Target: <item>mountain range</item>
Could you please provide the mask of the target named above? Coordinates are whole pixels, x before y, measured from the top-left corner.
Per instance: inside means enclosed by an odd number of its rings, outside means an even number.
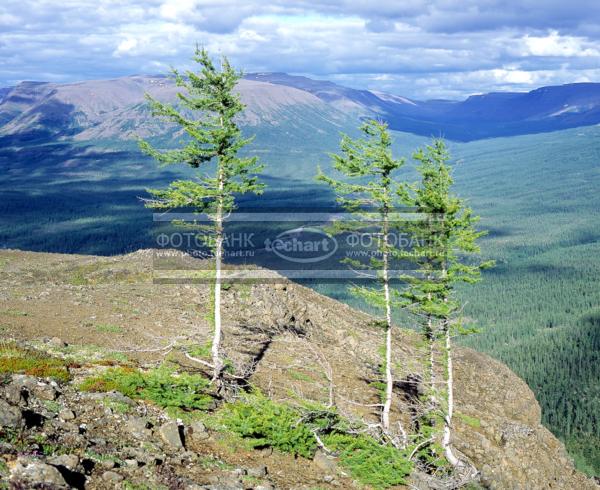
[[[319,119],[338,127],[358,118],[374,117],[387,121],[392,129],[424,136],[440,136],[457,141],[470,141],[484,138],[546,132],[600,123],[600,83],[582,83],[545,87],[524,93],[510,92],[473,95],[464,100],[413,100],[393,94],[348,88],[334,83],[281,73],[253,73],[239,82],[238,89],[247,107],[241,123],[252,126],[266,125],[277,126],[300,115],[308,120]],[[150,118],[144,99],[144,92],[164,101],[174,101],[178,89],[170,79],[163,76],[149,76],[141,75],[110,80],[88,81],[64,84],[37,82],[23,82],[14,87],[0,88],[0,135],[9,135],[27,139],[43,136],[69,136],[83,140],[109,138],[129,139],[134,135],[144,136],[169,131],[168,127]]]

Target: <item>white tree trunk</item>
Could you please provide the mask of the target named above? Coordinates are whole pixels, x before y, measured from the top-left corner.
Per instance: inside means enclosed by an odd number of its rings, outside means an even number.
[[[223,367],[223,362],[220,355],[220,347],[222,334],[221,313],[221,294],[223,243],[223,198],[222,194],[224,186],[222,169],[219,167],[219,186],[220,194],[218,198],[217,213],[215,219],[215,271],[214,294],[214,332],[212,344],[212,360],[214,368],[212,381],[220,383]]]
[[[432,409],[437,403],[437,398],[436,394],[437,390],[436,386],[435,365],[435,335],[433,321],[431,315],[428,315],[428,324],[429,336],[428,343],[429,351],[428,368],[429,372],[430,394],[430,401],[432,405]],[[429,293],[428,296],[431,300],[431,296]]]
[[[388,236],[389,232],[388,227],[388,217],[386,212],[384,216],[384,238],[383,271],[384,290],[386,310],[386,327],[385,360],[385,398],[382,413],[382,425],[385,431],[389,431],[390,425],[390,412],[392,403],[393,387],[393,379],[391,363],[392,357],[392,329],[391,306],[391,301],[389,283],[389,257],[388,246],[389,240]]]
[[[446,363],[447,371],[447,410],[444,419],[444,428],[442,440],[442,445],[446,458],[453,466],[457,466],[460,462],[458,458],[453,453],[451,445],[451,430],[454,405],[453,390],[453,368],[451,346],[451,338],[449,325],[446,325],[445,332],[445,346],[447,359]]]

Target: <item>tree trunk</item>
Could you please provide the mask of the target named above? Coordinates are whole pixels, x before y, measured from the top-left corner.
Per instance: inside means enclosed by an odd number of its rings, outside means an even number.
[[[431,315],[427,315],[427,320],[428,330],[427,337],[429,352],[428,367],[429,373],[430,393],[429,398],[433,409],[437,403],[436,388],[435,363],[435,335],[433,321]],[[431,294],[428,294],[429,299],[431,299]]]
[[[216,240],[215,247],[215,271],[214,294],[214,332],[212,344],[212,349],[213,375],[212,381],[216,383],[220,389],[223,366],[223,362],[220,355],[220,347],[222,334],[221,315],[221,291],[223,244],[223,190],[224,186],[222,169],[219,165],[218,180],[219,178],[219,189],[220,193],[218,198],[217,211],[215,221],[215,236]]]
[[[390,425],[390,413],[392,401],[393,389],[393,378],[391,365],[392,339],[391,301],[389,283],[389,253],[388,249],[389,237],[389,231],[387,208],[384,212],[384,225],[383,234],[384,242],[383,265],[383,274],[384,290],[386,310],[386,331],[385,364],[385,398],[382,413],[382,425],[385,431],[389,431]]]
[[[445,333],[445,342],[447,375],[447,410],[444,419],[444,428],[442,440],[442,445],[446,458],[453,466],[457,466],[461,462],[454,454],[451,447],[451,427],[454,407],[453,388],[453,368],[451,346],[450,328],[448,324],[446,324]]]

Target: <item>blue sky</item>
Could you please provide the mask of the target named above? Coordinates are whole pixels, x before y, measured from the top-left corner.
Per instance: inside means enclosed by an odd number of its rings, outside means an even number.
[[[252,1],[208,0],[0,0],[0,86],[12,85],[22,80],[65,81],[113,77],[143,73],[165,73],[170,66],[187,67],[196,42],[205,46],[213,53],[227,55],[235,65],[247,71],[281,71],[326,79],[354,87],[385,91],[418,99],[437,98],[461,98],[474,93],[511,90],[529,90],[544,85],[600,80],[600,2],[575,0],[370,0],[258,0]]]

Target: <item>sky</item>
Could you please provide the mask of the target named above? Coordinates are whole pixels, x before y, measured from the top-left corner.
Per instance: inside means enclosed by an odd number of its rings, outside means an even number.
[[[206,47],[213,55],[227,55],[235,66],[247,72],[285,72],[329,80],[352,87],[388,92],[417,99],[445,98],[460,99],[472,94],[494,91],[526,91],[542,86],[578,82],[600,82],[600,2],[596,0],[276,0],[0,0],[0,86],[10,86],[24,80],[63,82],[110,78],[129,75],[166,73],[172,66],[189,69],[195,43]]]

